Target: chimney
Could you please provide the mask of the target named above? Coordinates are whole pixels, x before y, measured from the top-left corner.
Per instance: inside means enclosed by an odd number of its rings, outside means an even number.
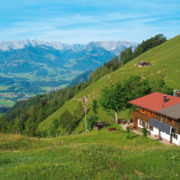
[[[162,104],[162,109],[164,109],[164,104]]]
[[[180,90],[173,90],[173,96],[178,97],[180,97]]]
[[[164,102],[168,101],[167,100],[167,96],[165,94],[163,97]]]
[[[173,90],[173,96],[177,97],[177,90]]]
[[[177,97],[180,97],[180,91],[177,92]]]

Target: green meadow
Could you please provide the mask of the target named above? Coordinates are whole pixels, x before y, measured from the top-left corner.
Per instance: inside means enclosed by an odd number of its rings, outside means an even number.
[[[0,99],[0,104],[2,104],[2,105],[10,107],[14,105],[15,103],[15,102],[9,99],[8,100],[4,99]]]
[[[130,137],[132,138],[127,139],[127,133],[120,128],[119,125],[114,125],[119,130],[111,132],[107,132],[106,129],[68,136],[64,136],[53,138],[44,138],[40,139],[40,144],[38,138],[29,138],[27,143],[25,136],[17,135],[0,134],[0,179],[4,180],[7,179],[171,179],[175,180],[180,178],[180,148],[175,146],[164,146],[159,142],[130,132]]]

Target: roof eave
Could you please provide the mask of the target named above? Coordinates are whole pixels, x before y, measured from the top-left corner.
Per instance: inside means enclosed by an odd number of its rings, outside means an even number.
[[[176,120],[180,120],[180,118],[177,118],[170,116],[167,115],[159,112],[160,111],[155,111],[151,109],[146,108],[132,103],[128,102],[128,103],[138,107],[141,108],[145,109],[146,110],[151,111],[159,115],[162,115],[169,118]]]
[[[145,109],[149,111],[151,111],[157,113],[159,111],[154,111],[154,110],[143,107],[135,104],[131,103],[128,102],[128,103],[138,107],[141,108]]]

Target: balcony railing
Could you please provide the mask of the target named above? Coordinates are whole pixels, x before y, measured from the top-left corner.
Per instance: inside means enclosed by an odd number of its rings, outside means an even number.
[[[138,111],[132,111],[132,116],[138,119],[144,120],[145,121],[149,123],[150,121],[150,117],[148,117],[148,116],[143,114]]]
[[[171,126],[175,126],[173,127],[177,126],[175,120],[168,120],[170,119],[163,117],[162,119],[160,115],[155,115],[155,119],[162,122]]]

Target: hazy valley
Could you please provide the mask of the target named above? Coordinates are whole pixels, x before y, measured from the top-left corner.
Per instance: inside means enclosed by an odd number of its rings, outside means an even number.
[[[118,41],[113,41],[91,42],[85,45],[79,44],[70,45],[57,42],[50,42],[34,40],[27,40],[23,41],[0,41],[0,46],[0,104],[7,106],[12,106],[16,102],[21,100],[25,100],[32,96],[36,94],[42,94],[46,92],[53,91],[62,88],[66,87],[74,78],[84,72],[94,70],[108,61],[116,55],[119,56],[121,51],[128,47],[132,47],[133,50],[137,45],[137,43],[124,42]]]

